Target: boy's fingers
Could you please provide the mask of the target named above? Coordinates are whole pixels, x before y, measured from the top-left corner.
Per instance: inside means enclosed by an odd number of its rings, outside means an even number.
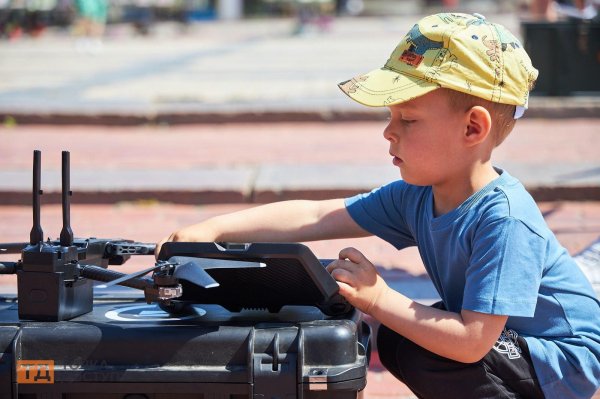
[[[343,282],[338,281],[339,290],[339,294],[346,298],[347,298],[352,295],[352,294],[354,290],[351,286]]]
[[[172,240],[173,235],[169,235],[171,236],[164,238],[156,244],[156,246],[154,254],[156,259],[157,259],[161,249],[165,242]]]
[[[335,268],[331,273],[332,276],[336,281],[344,283],[350,286],[351,286],[355,285],[351,282],[353,281],[353,276],[351,272],[343,268]]]
[[[326,270],[330,273],[332,273],[333,270],[337,268],[343,267],[343,263],[347,261],[340,259],[330,262],[326,267]]]
[[[161,248],[165,241],[166,240],[163,240],[156,244],[156,246],[154,254],[156,259],[158,259],[158,256],[160,252]]]
[[[339,258],[342,259],[347,259],[352,262],[355,263],[359,263],[367,260],[365,256],[359,251],[355,248],[351,247],[343,249],[342,249],[339,254]]]
[[[326,270],[331,274],[333,270],[337,267],[338,267],[339,260],[335,260],[331,262],[326,266]]]
[[[356,268],[356,264],[348,260],[340,259],[339,259],[330,263],[326,268],[327,271],[331,274],[334,270],[345,269],[350,271]]]

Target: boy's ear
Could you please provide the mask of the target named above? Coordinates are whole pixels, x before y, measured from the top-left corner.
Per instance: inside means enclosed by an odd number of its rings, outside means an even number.
[[[467,125],[464,137],[468,145],[476,145],[485,141],[490,133],[492,125],[491,116],[488,110],[481,106],[473,106],[467,113],[466,117],[467,119]]]

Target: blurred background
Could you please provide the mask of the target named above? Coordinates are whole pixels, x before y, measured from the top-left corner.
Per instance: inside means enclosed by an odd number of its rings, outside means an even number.
[[[72,229],[76,237],[112,237],[154,243],[178,229],[211,216],[277,200],[336,198],[366,191],[400,177],[388,156],[388,147],[381,134],[388,116],[385,109],[363,107],[347,99],[335,84],[382,66],[402,36],[423,16],[441,11],[476,12],[509,28],[521,41],[541,73],[524,117],[495,154],[494,162],[521,180],[533,195],[550,227],[588,275],[600,293],[600,31],[597,0],[319,0],[0,0],[0,242],[27,242],[31,228],[31,177],[33,149],[42,150],[42,225],[45,235],[56,239],[61,229],[60,151],[71,151]],[[319,258],[335,258],[342,247],[355,246],[371,259],[393,288],[417,300],[431,304],[437,297],[416,250],[398,251],[376,238],[307,243]],[[413,398],[411,392],[382,369],[374,349],[365,398]],[[137,257],[119,268],[128,273],[152,265],[154,257]],[[0,294],[15,295],[17,285],[14,276],[0,276]],[[14,255],[0,254],[0,261],[16,260]]]
[[[3,9],[1,23],[3,36],[14,39],[24,34],[39,35],[48,27],[70,28],[75,24],[78,17],[84,15],[108,24],[133,23],[142,34],[148,33],[153,23],[171,21],[187,24],[199,21],[244,19],[249,18],[273,18],[297,16],[301,20],[308,22],[321,19],[320,23],[326,24],[331,17],[344,15],[357,16],[392,15],[423,12],[428,8],[455,7],[459,5],[459,0],[430,0],[414,1],[380,0],[197,0],[1,0],[0,5]],[[495,1],[504,11],[527,7],[527,3],[523,0]]]
[[[188,24],[200,21],[223,20],[236,20],[252,18],[276,18],[295,17],[301,23],[315,23],[324,29],[334,16],[388,16],[437,12],[441,9],[463,11],[469,8],[497,12],[516,12],[524,16],[529,13],[532,18],[556,21],[563,17],[591,20],[596,16],[597,1],[593,0],[478,0],[331,0],[0,0],[0,33],[3,38],[15,39],[24,35],[39,36],[48,28],[81,29],[81,18],[100,24],[116,25],[126,23],[133,24],[139,33],[148,35],[153,24],[169,21]]]
[[[382,64],[400,38],[420,16],[442,11],[476,12],[504,25],[521,39],[541,73],[533,95],[549,97],[574,96],[576,103],[568,106],[581,108],[589,104],[581,96],[595,97],[600,90],[598,71],[600,32],[597,12],[599,0],[288,0],[0,0],[0,115],[5,123],[41,121],[41,112],[54,116],[82,116],[84,111],[97,117],[108,113],[144,116],[147,120],[149,113],[204,112],[217,105],[240,106],[247,110],[317,106],[331,112],[351,107],[338,93],[334,83]]]
[[[16,35],[17,25],[29,33],[39,33],[39,29],[49,26],[57,26],[66,27],[72,24],[79,13],[95,9],[97,18],[104,14],[109,24],[128,22],[141,22],[150,16],[156,21],[177,21],[182,23],[201,20],[282,17],[303,13],[310,13],[328,15],[374,16],[426,12],[441,8],[454,9],[469,7],[493,7],[498,11],[508,12],[518,10],[529,10],[536,16],[556,20],[561,14],[579,18],[590,19],[594,17],[595,2],[588,0],[558,1],[554,4],[549,0],[508,0],[504,1],[490,0],[418,0],[414,1],[400,0],[107,0],[90,2],[83,0],[2,0],[4,33]]]

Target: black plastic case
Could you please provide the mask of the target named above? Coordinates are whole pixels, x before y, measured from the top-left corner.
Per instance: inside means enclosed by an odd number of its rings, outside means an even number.
[[[161,311],[156,304],[149,305],[139,300],[95,301],[93,311],[69,321],[53,322],[35,322],[19,321],[16,302],[0,301],[0,398],[40,399],[45,398],[127,399],[162,398],[238,399],[247,398],[281,399],[300,398],[357,398],[366,385],[370,332],[369,328],[354,310],[342,317],[328,317],[315,307],[285,306],[276,314],[265,311],[248,310],[232,313],[217,305],[194,305],[195,314],[175,318]],[[53,360],[53,383],[43,383],[50,377],[43,365],[31,365],[27,383],[17,383],[29,361],[44,361]]]

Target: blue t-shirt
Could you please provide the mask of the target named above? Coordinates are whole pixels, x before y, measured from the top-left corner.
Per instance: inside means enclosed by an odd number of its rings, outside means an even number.
[[[363,228],[387,241],[399,249],[417,245],[426,269],[447,309],[458,313],[463,309],[484,313],[509,316],[506,327],[515,331],[526,339],[538,379],[547,399],[590,398],[600,385],[600,304],[589,282],[565,249],[559,243],[546,224],[536,204],[519,181],[504,171],[498,170],[501,175],[452,211],[439,217],[434,217],[432,189],[398,181],[346,200],[346,208],[353,219]]]

